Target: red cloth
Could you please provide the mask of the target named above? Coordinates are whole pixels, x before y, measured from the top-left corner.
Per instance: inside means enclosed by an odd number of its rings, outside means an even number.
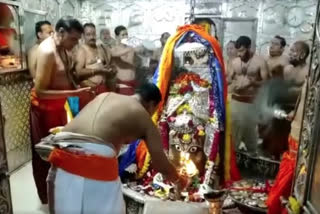
[[[80,98],[79,96],[79,110],[83,109],[83,108],[97,96],[102,93],[104,93],[110,91],[106,86],[107,85],[102,84],[97,86],[93,88],[92,89],[93,93],[90,94],[90,93],[83,94]]]
[[[67,115],[65,111],[64,106],[66,99],[50,100],[44,100],[37,97],[33,88],[31,94],[30,124],[31,134],[32,148],[32,160],[33,174],[39,197],[42,203],[45,204],[48,202],[47,197],[47,185],[46,180],[50,164],[42,159],[39,155],[35,150],[35,145],[40,142],[41,139],[49,135],[49,130],[52,128],[65,125],[67,122]]]
[[[14,37],[15,35],[16,37],[16,33],[15,29],[9,28],[3,28],[1,29],[0,30],[0,47],[5,46],[9,46],[9,42],[10,38]]]
[[[234,150],[234,146],[232,145],[234,145],[232,142],[231,147],[231,152],[230,150],[231,155],[230,166],[230,170],[231,182],[233,182],[241,180],[241,174],[237,165],[236,159],[236,155]]]
[[[116,157],[110,158],[92,154],[90,155],[78,153],[69,152],[64,150],[58,149],[54,149],[51,153],[48,160],[52,165],[62,169],[72,174],[78,175],[85,178],[102,181],[113,181],[118,179],[118,161]]]
[[[129,96],[134,94],[135,93],[135,89],[137,85],[137,82],[135,80],[129,81],[123,81],[118,79],[118,84],[122,84],[127,86],[129,87],[121,87],[117,88],[117,93],[124,95],[128,95]]]
[[[298,150],[298,141],[293,138],[290,135],[288,139],[289,150],[284,153],[282,158],[277,176],[274,185],[271,189],[268,198],[267,202],[268,210],[268,214],[273,214],[282,213],[282,209],[280,199],[281,196],[287,198],[290,196],[292,183],[295,169],[297,152]]]

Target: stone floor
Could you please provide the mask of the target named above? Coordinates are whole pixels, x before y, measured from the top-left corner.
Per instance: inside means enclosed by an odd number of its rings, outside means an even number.
[[[12,198],[13,212],[15,214],[45,214],[49,213],[47,206],[43,206],[40,201],[37,194],[35,184],[33,179],[31,161],[23,166],[12,173],[10,177],[10,182]]]

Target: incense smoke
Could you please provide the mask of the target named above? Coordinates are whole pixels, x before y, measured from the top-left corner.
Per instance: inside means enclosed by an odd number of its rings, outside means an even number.
[[[259,90],[254,102],[254,108],[255,112],[251,112],[250,115],[254,116],[254,120],[259,124],[266,125],[270,124],[273,119],[280,114],[286,112],[284,111],[287,107],[289,103],[294,104],[296,99],[297,99],[296,95],[291,91],[294,86],[293,82],[289,81],[286,81],[282,79],[273,79],[266,82]],[[279,115],[282,116],[286,115]]]

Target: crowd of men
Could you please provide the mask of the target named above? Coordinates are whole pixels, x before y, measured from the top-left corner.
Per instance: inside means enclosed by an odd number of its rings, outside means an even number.
[[[231,114],[233,139],[236,150],[240,150],[240,144],[244,142],[248,155],[255,157],[264,153],[258,147],[259,129],[259,125],[255,119],[255,109],[254,101],[261,86],[271,79],[278,78],[290,83],[290,94],[293,98],[291,111],[288,114],[287,119],[289,124],[289,128],[283,127],[287,124],[281,122],[279,127],[276,123],[272,123],[274,131],[270,133],[275,136],[271,137],[261,136],[268,138],[267,143],[267,147],[273,147],[273,152],[281,157],[281,161],[279,169],[274,185],[270,191],[267,202],[268,210],[268,214],[278,213],[282,213],[283,208],[280,201],[281,197],[288,198],[290,195],[291,187],[293,180],[300,136],[302,126],[303,112],[306,95],[307,78],[309,66],[307,60],[309,55],[310,49],[307,43],[303,41],[296,41],[290,47],[288,57],[284,53],[286,46],[286,40],[280,36],[276,36],[271,40],[268,58],[259,56],[252,51],[250,38],[246,36],[241,36],[235,41],[229,41],[227,48],[228,61],[226,60],[227,77],[229,93],[231,98]],[[280,84],[285,82],[277,82]]]
[[[143,84],[138,89],[135,80],[135,49],[127,45],[128,31],[124,26],[115,27],[115,39],[111,38],[109,29],[102,29],[100,35],[100,41],[97,41],[95,24],[89,23],[82,25],[78,20],[71,17],[64,17],[59,19],[54,28],[47,20],[36,23],[36,29],[37,42],[29,51],[28,55],[29,69],[34,81],[34,86],[31,92],[31,107],[30,112],[32,147],[32,162],[34,178],[40,200],[44,204],[49,203],[50,213],[124,213],[124,207],[120,182],[118,175],[117,154],[121,146],[137,139],[146,139],[147,145],[153,160],[154,167],[179,187],[185,186],[185,179],[179,176],[176,170],[166,157],[163,151],[159,132],[153,123],[151,117],[162,97],[158,88],[150,83]],[[58,141],[62,139],[70,144],[68,148],[53,150],[50,155],[49,162],[43,161],[35,149],[35,145],[50,134],[51,129],[60,126],[65,126]],[[78,116],[67,125],[68,119],[65,109],[66,101],[71,97],[79,98],[78,105],[81,111]],[[84,155],[69,149],[71,144],[73,149],[77,147],[85,151]],[[107,169],[91,171],[99,165]],[[154,60],[159,60],[159,52]],[[65,183],[74,183],[71,186]]]
[[[308,72],[308,65],[307,60],[310,51],[307,43],[303,41],[298,41],[293,43],[290,48],[288,56],[284,54],[286,46],[286,40],[280,36],[276,36],[271,40],[268,57],[260,56],[252,51],[250,38],[246,36],[241,36],[235,41],[230,41],[227,45],[227,57],[226,64],[228,87],[228,91],[231,97],[232,123],[233,127],[232,131],[236,148],[238,148],[243,141],[249,154],[254,156],[257,155],[257,147],[258,137],[257,124],[253,121],[249,121],[256,117],[250,117],[246,112],[255,112],[253,103],[258,91],[267,80],[278,78],[288,81],[295,86],[291,90],[295,93],[297,98],[300,93]],[[294,101],[293,106],[296,105]]]
[[[78,213],[99,213],[109,209],[109,213],[123,213],[122,196],[117,175],[111,178],[103,174],[91,176],[77,169],[71,169],[64,165],[59,165],[59,171],[52,167],[48,177],[49,186],[48,193],[46,179],[50,166],[48,162],[43,161],[35,151],[34,146],[49,134],[51,128],[67,125],[67,116],[65,112],[65,102],[70,97],[79,97],[80,114],[66,126],[63,132],[71,134],[71,138],[82,138],[98,144],[103,144],[106,148],[91,147],[81,144],[83,150],[98,151],[93,153],[105,157],[111,168],[117,174],[117,166],[112,162],[122,144],[129,143],[138,138],[145,138],[152,158],[154,167],[165,175],[178,186],[183,187],[185,183],[185,179],[179,176],[162,151],[160,135],[150,118],[161,99],[161,94],[158,88],[151,84],[145,84],[135,93],[137,86],[136,80],[135,49],[127,45],[128,31],[123,25],[115,28],[115,39],[111,38],[110,29],[101,29],[100,34],[100,41],[96,37],[96,26],[91,23],[82,24],[71,16],[59,19],[54,28],[47,20],[36,23],[36,31],[37,43],[29,50],[28,59],[30,72],[34,80],[34,87],[31,94],[31,134],[33,146],[33,170],[35,181],[42,204],[51,203],[50,211],[63,213],[70,212],[80,209]],[[286,42],[284,38],[276,36],[271,40],[268,59],[258,55],[251,49],[251,39],[246,36],[241,36],[235,41],[230,41],[227,46],[226,68],[229,93],[231,97],[232,121],[232,131],[237,149],[242,141],[251,155],[256,155],[258,138],[257,124],[249,121],[250,117],[243,113],[253,108],[253,102],[258,90],[264,82],[275,77],[294,82],[297,95],[301,92],[308,70],[308,66],[306,60],[309,54],[309,45],[302,41],[298,41],[291,45],[288,58],[284,53]],[[300,128],[298,119],[302,116],[300,100],[298,104],[298,111],[293,111],[288,119],[293,120],[291,136],[298,142],[296,135]],[[155,65],[159,60],[164,46],[170,34],[165,32],[160,39],[162,47],[155,51],[151,60]],[[72,177],[75,174],[90,180],[98,177],[104,183],[79,184],[78,177]],[[56,164],[61,162],[60,158],[66,155],[57,150],[51,157],[51,163]],[[73,190],[82,188],[81,197],[71,202],[67,200],[75,195]],[[101,200],[109,197],[115,198],[121,202],[109,200],[103,208]],[[73,191],[66,189],[66,184],[72,182],[81,185],[70,187]],[[89,200],[87,194],[96,199],[95,203]],[[100,189],[99,194],[87,188]],[[80,166],[76,162],[73,166]],[[78,44],[81,38],[82,42]]]

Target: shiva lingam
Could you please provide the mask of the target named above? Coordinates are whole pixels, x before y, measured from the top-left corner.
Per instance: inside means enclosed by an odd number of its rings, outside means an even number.
[[[183,105],[181,109],[185,108],[182,113],[173,118],[169,118],[169,126],[171,129],[169,133],[169,158],[176,167],[179,168],[189,174],[188,170],[192,169],[193,164],[197,171],[200,175],[204,174],[206,158],[203,149],[205,138],[205,131],[203,126],[199,120],[191,114],[187,112],[188,107]]]

